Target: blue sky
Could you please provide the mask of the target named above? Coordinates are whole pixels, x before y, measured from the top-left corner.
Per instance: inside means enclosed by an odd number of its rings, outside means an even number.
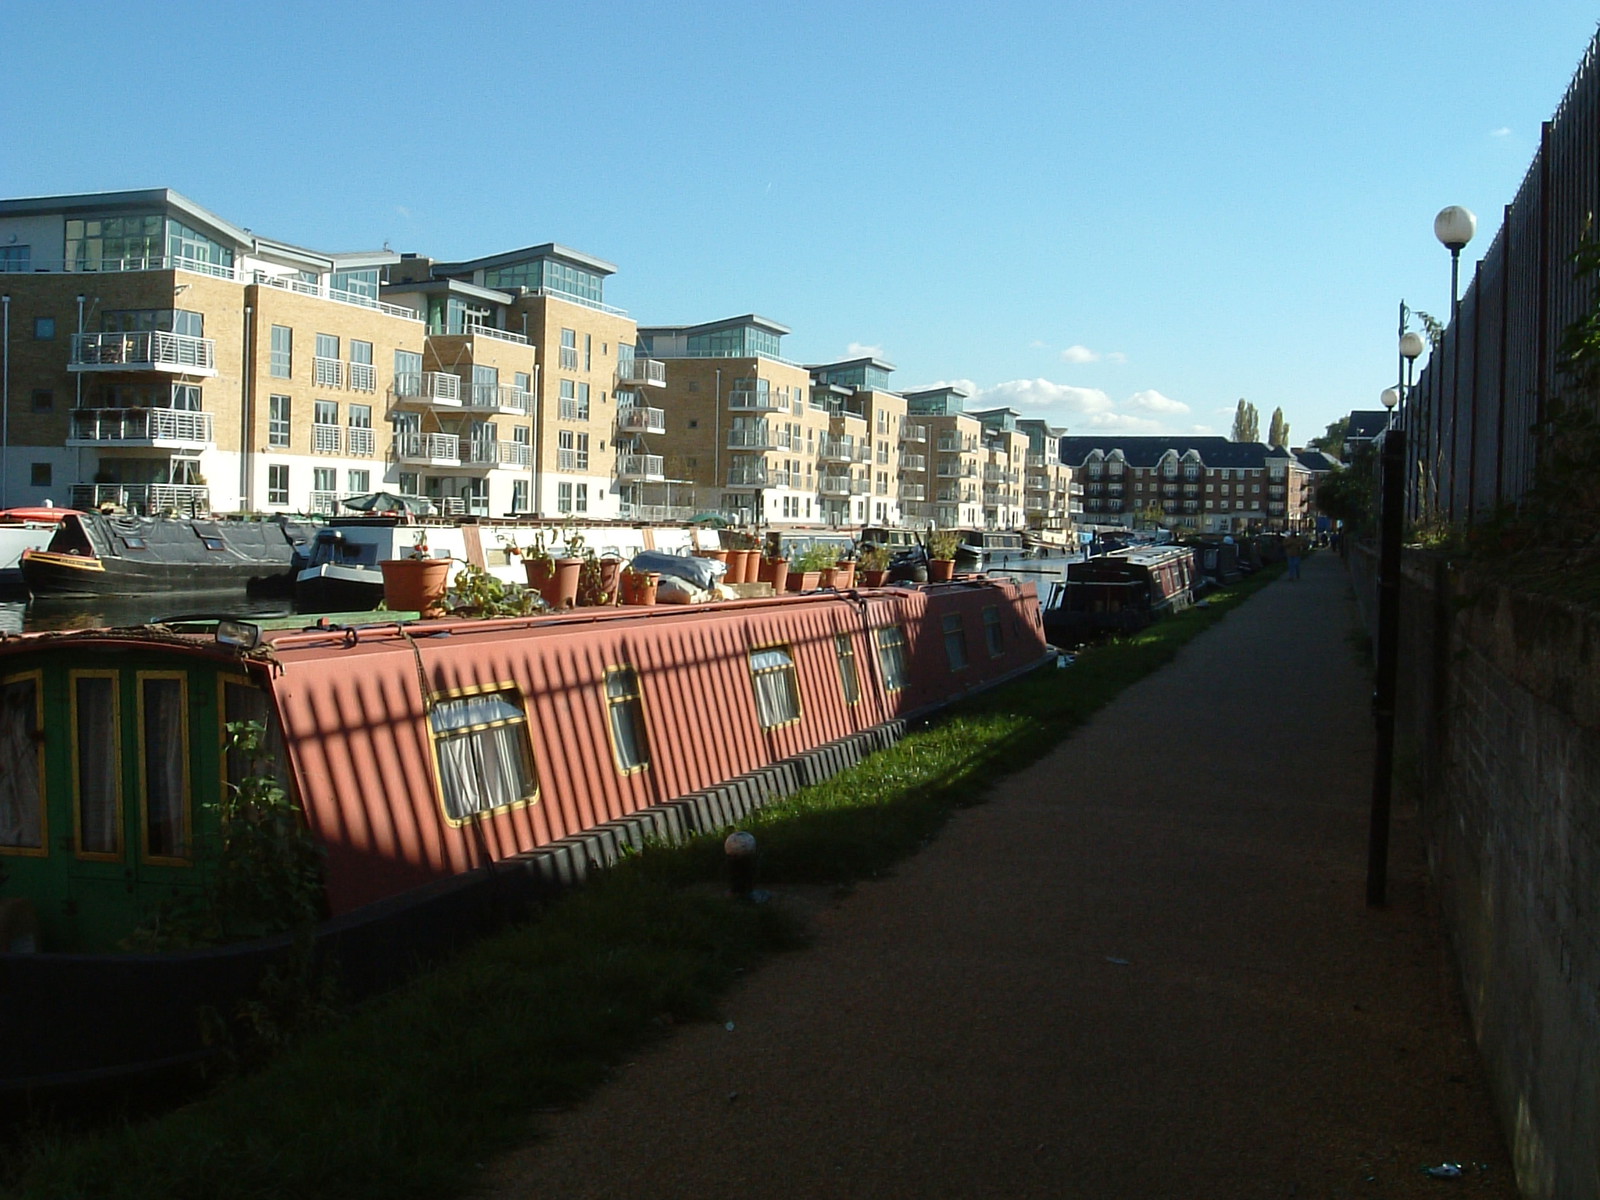
[[[1448,255],[1430,231],[1439,208],[1461,203],[1479,214],[1479,236],[1463,255],[1464,278],[1490,242],[1596,26],[1586,3],[1342,3],[852,3],[647,5],[514,3],[72,3],[3,0],[0,197],[167,186],[259,233],[328,250],[390,246],[455,259],[554,240],[617,263],[606,297],[645,324],[694,322],[754,311],[791,326],[784,355],[808,363],[871,351],[895,363],[900,388],[951,381],[1079,432],[1227,432],[1240,396],[1268,415],[1281,405],[1299,443],[1351,408],[1371,408],[1394,377],[1398,301],[1439,314],[1448,309]]]

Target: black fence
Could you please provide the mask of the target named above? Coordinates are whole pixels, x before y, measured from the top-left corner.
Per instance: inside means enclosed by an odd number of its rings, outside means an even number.
[[[1592,305],[1595,280],[1574,278],[1573,254],[1586,239],[1600,239],[1600,36],[1590,44],[1554,117],[1543,124],[1539,149],[1490,246],[1468,280],[1457,309],[1405,403],[1401,419],[1412,447],[1410,506],[1413,516],[1437,515],[1451,521],[1471,523],[1520,498],[1532,485],[1538,468],[1541,441],[1552,399],[1564,395],[1559,352],[1563,332]]]

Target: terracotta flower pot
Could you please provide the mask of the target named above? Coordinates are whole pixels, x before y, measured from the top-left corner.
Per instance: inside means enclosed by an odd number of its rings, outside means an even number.
[[[757,576],[760,553],[756,550],[735,550],[728,552],[729,571],[725,583],[748,583],[757,582]]]
[[[852,560],[841,560],[834,566],[834,587],[842,589],[849,588],[855,585],[856,563]]]
[[[787,590],[791,592],[800,592],[816,590],[820,582],[821,571],[787,572],[787,564],[785,564],[787,579]]]
[[[652,605],[656,603],[659,574],[654,572],[635,572],[626,569],[621,575],[621,602],[626,605]]]
[[[578,558],[523,560],[528,583],[538,591],[550,607],[559,609],[572,607],[575,603],[583,560]]]
[[[954,577],[955,559],[931,559],[928,563],[928,578],[930,582],[949,581]]]
[[[436,617],[444,614],[443,601],[448,584],[450,559],[405,559],[380,560],[379,566],[383,576],[385,605],[395,611],[418,611],[423,617]]]
[[[786,589],[789,569],[787,559],[783,558],[769,558],[763,560],[761,564],[761,571],[758,581],[772,583],[775,591],[782,594]]]
[[[883,585],[888,573],[886,569],[870,570],[861,571],[861,585],[867,587],[877,587]]]

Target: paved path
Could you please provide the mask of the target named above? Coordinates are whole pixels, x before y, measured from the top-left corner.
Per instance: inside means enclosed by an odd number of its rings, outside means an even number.
[[[1371,740],[1366,678],[1349,641],[1354,621],[1341,564],[1324,553],[1307,561],[1302,582],[1279,581],[1188,647],[1174,664],[1132,688],[1046,759],[1000,783],[990,804],[960,812],[937,841],[893,875],[817,912],[815,946],[772,961],[727,1000],[724,1024],[690,1027],[644,1055],[577,1110],[542,1118],[538,1141],[489,1167],[487,1182],[496,1197],[782,1198],[1015,1197],[1157,1198],[1515,1196],[1405,815],[1397,819],[1388,910],[1363,906]],[[1437,1182],[1420,1169],[1447,1160],[1490,1164],[1461,1181]]]

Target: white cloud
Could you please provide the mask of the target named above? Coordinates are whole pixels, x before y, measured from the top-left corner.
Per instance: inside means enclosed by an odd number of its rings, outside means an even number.
[[[1122,352],[1109,352],[1105,357],[1108,362],[1119,364],[1123,364],[1127,362],[1127,355]]]
[[[883,357],[883,347],[876,345],[866,345],[852,341],[846,348],[846,358],[874,357],[879,358]]]
[[[1114,407],[1110,397],[1099,389],[1083,388],[1039,378],[1004,382],[992,388],[977,390],[966,406],[971,410],[1009,406],[1027,412],[1045,411],[1053,418],[1068,414],[1075,415],[1108,412]]]
[[[1127,407],[1138,411],[1156,414],[1174,414],[1187,413],[1191,411],[1188,405],[1170,398],[1153,389],[1136,392],[1128,399]]]
[[[1491,131],[1489,136],[1496,138],[1505,138],[1510,136],[1512,131],[1509,127],[1502,126]]]
[[[1028,343],[1030,349],[1043,349],[1047,348],[1047,343],[1041,340],[1036,339]]]
[[[1060,352],[1060,357],[1063,362],[1074,364],[1082,364],[1096,362],[1101,358],[1100,354],[1082,345],[1073,345]]]

